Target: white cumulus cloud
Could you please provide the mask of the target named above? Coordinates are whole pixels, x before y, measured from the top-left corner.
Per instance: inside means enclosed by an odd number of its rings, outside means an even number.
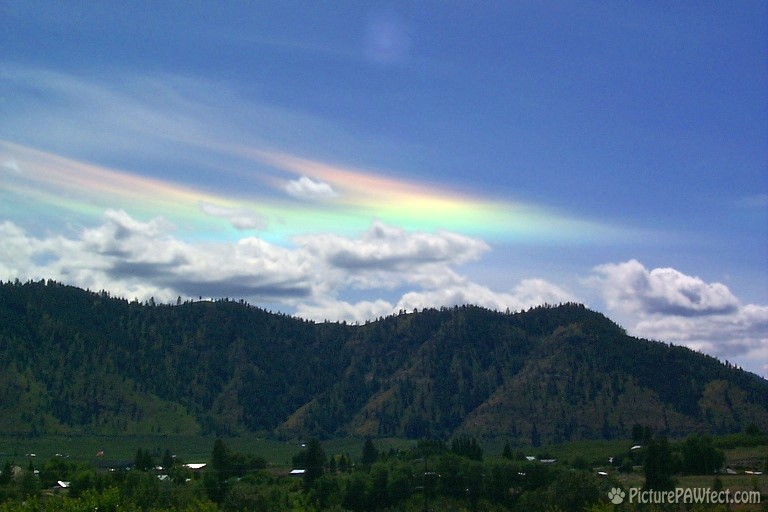
[[[605,264],[594,268],[589,282],[598,288],[611,312],[622,316],[630,333],[637,336],[677,343],[718,357],[746,361],[768,361],[768,305],[742,304],[734,294],[724,284],[706,282],[699,277],[687,275],[673,268],[648,269],[635,259],[626,262]]]
[[[313,235],[297,238],[298,242],[308,250],[335,267],[351,271],[377,270],[394,271],[405,271],[427,264],[459,264],[479,258],[482,254],[490,249],[484,241],[450,232],[442,231],[436,233],[410,232],[375,220],[371,227],[359,238],[350,238],[332,234]]]
[[[0,278],[21,280],[49,278],[91,289],[105,289],[117,295],[144,300],[152,296],[161,301],[172,301],[178,296],[228,297],[283,304],[286,310],[316,318],[362,320],[392,311],[393,305],[382,297],[400,285],[424,292],[457,285],[467,286],[466,280],[453,269],[457,264],[477,258],[489,248],[482,241],[447,232],[434,233],[410,232],[375,222],[369,230],[356,237],[321,234],[297,238],[292,247],[281,247],[257,237],[243,237],[235,242],[188,242],[177,237],[173,225],[160,217],[140,221],[123,210],[106,210],[100,224],[66,235],[34,236],[10,221],[0,223]],[[357,303],[346,302],[343,298],[351,289],[365,289],[373,299]],[[204,205],[211,214],[232,215],[232,211]],[[472,302],[474,297],[466,296],[466,302]]]
[[[610,308],[647,314],[667,314],[685,316],[720,314],[735,312],[739,307],[739,302],[726,286],[720,283],[707,283],[698,277],[686,275],[672,268],[659,268],[648,270],[637,259],[617,264],[610,263],[595,267],[596,280],[602,288],[607,303]]]
[[[106,211],[102,224],[82,231],[73,237],[56,236],[34,237],[9,221],[0,224],[4,248],[0,253],[0,271],[5,279],[34,279],[49,278],[91,289],[104,289],[123,297],[145,299],[154,296],[157,300],[170,301],[178,295],[189,297],[242,297],[265,300],[282,300],[308,297],[312,292],[311,267],[301,253],[269,244],[257,238],[243,238],[237,243],[188,243],[173,236],[173,226],[159,217],[146,222],[136,220],[124,211]]]
[[[395,309],[391,303],[382,299],[371,301],[360,301],[355,303],[327,298],[312,302],[299,304],[295,313],[297,317],[318,321],[342,321],[363,323],[368,320],[374,319],[394,313]]]
[[[421,289],[448,286],[461,282],[463,278],[456,273],[455,267],[478,258],[491,248],[482,240],[444,231],[434,233],[408,231],[375,220],[369,229],[357,237],[348,237],[329,233],[308,235],[294,238],[294,242],[316,261],[325,285],[336,290],[347,288],[372,290],[393,289],[403,284]]]
[[[540,279],[529,279],[521,281],[512,291],[502,292],[495,291],[486,286],[469,281],[459,285],[449,287],[418,292],[410,292],[405,294],[397,304],[398,309],[410,310],[416,308],[462,305],[471,304],[501,311],[507,310],[516,311],[547,303],[556,304],[574,301],[574,297],[563,289],[553,284]]]
[[[296,180],[291,180],[285,185],[284,190],[291,196],[299,199],[318,200],[325,200],[337,197],[337,193],[330,184],[323,182],[314,180],[306,176],[302,176]]]
[[[367,231],[351,237],[325,233],[296,237],[290,247],[279,246],[252,235],[233,242],[188,242],[177,237],[173,225],[160,217],[142,221],[121,210],[107,210],[98,225],[65,234],[32,235],[11,221],[0,222],[0,279],[52,279],[94,290],[104,289],[123,297],[173,302],[176,297],[241,297],[257,304],[277,305],[279,309],[310,319],[361,322],[405,310],[472,304],[496,310],[520,310],[545,303],[554,304],[583,300],[561,286],[540,278],[521,279],[512,289],[499,290],[461,274],[461,265],[478,259],[491,249],[484,241],[450,232],[412,232],[375,221]],[[611,317],[622,323],[632,335],[676,343],[752,368],[768,367],[768,305],[744,304],[723,284],[708,282],[672,268],[648,269],[636,259],[624,262],[603,264],[593,268],[587,282],[598,291]],[[232,211],[208,210],[228,217]],[[349,299],[364,292],[365,300]]]

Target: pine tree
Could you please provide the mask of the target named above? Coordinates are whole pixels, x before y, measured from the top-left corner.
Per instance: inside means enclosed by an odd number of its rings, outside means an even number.
[[[666,437],[662,437],[659,441],[652,440],[647,448],[644,467],[646,480],[644,489],[649,490],[670,490],[674,488],[672,460],[671,450]]]
[[[362,459],[361,461],[364,466],[369,467],[377,461],[379,457],[378,451],[375,447],[370,437],[366,437],[362,453]]]
[[[712,439],[708,436],[693,435],[688,437],[682,445],[683,465],[683,471],[688,474],[711,474],[720,469],[724,462],[725,456],[723,452],[716,448]]]
[[[326,458],[325,453],[319,441],[313,438],[308,442],[306,452],[305,463],[304,484],[308,489],[323,474]]]
[[[506,459],[511,460],[513,459],[513,455],[511,447],[509,442],[507,441],[504,446],[502,454],[502,457]]]
[[[167,471],[173,466],[174,460],[173,456],[170,451],[169,449],[166,449],[163,456],[161,464],[163,468]]]
[[[154,467],[154,461],[151,454],[149,450],[144,451],[141,447],[137,451],[135,459],[134,464],[135,469],[142,471],[147,471]]]
[[[22,497],[26,498],[34,496],[39,492],[39,481],[34,472],[34,466],[31,460],[30,461],[27,470],[23,472],[21,482],[21,488],[20,490]]]
[[[463,436],[453,439],[450,450],[456,454],[473,460],[482,461],[483,451],[476,439],[468,436]]]
[[[227,479],[231,476],[231,458],[228,450],[222,439],[217,439],[214,443],[209,466],[206,470],[204,476],[204,484],[208,498],[217,503],[222,503],[228,487]]]
[[[211,461],[211,467],[223,474],[228,474],[230,471],[230,456],[229,451],[222,439],[216,439],[212,450]]]

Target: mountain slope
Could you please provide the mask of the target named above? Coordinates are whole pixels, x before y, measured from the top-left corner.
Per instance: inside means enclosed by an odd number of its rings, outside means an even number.
[[[139,304],[50,282],[0,284],[0,385],[12,392],[0,404],[0,432],[201,433],[231,434],[241,432],[329,435],[447,436],[455,432],[511,436],[523,442],[628,436],[636,422],[673,435],[694,431],[727,432],[741,429],[751,423],[768,430],[768,381],[687,349],[633,338],[605,317],[576,304],[537,308],[518,314],[503,314],[471,306],[396,315],[362,325],[308,322],[227,300],[166,305]]]

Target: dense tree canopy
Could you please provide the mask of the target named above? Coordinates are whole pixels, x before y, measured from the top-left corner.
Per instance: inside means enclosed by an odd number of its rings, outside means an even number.
[[[188,469],[176,458],[170,455],[167,467],[138,467],[145,463],[149,450],[139,448],[133,468],[112,471],[85,463],[76,463],[57,456],[46,463],[37,475],[31,461],[24,465],[6,462],[0,475],[0,512],[20,511],[41,512],[92,510],[234,512],[246,510],[259,512],[382,511],[451,510],[471,510],[490,512],[608,511],[615,508],[608,500],[608,490],[624,485],[613,469],[608,477],[598,475],[589,465],[582,469],[575,468],[578,464],[548,463],[491,456],[477,461],[476,452],[483,449],[475,439],[462,437],[450,447],[438,440],[422,440],[408,448],[382,456],[369,466],[362,464],[362,455],[346,464],[346,471],[333,470],[321,442],[313,438],[294,458],[308,470],[304,479],[289,476],[284,468],[268,467],[260,456],[232,451],[221,438],[216,440],[202,473]],[[668,489],[674,484],[675,460],[695,447],[709,449],[720,441],[693,435],[679,442],[670,442],[665,438],[654,438],[640,451],[638,460],[644,468],[646,489]],[[624,503],[621,510],[668,510]],[[578,449],[578,443],[570,447],[581,458],[590,457],[590,449]],[[698,506],[697,511],[721,511],[716,507]],[[57,483],[66,480],[70,484],[64,489]],[[746,442],[735,438],[729,441]]]
[[[265,311],[240,301],[175,301],[173,305],[124,300],[52,282],[0,283],[0,384],[6,392],[0,407],[0,433],[88,432],[109,434],[176,433],[225,435],[252,432],[269,435],[440,437],[502,435],[519,442],[534,444],[592,438],[648,437],[633,427],[641,423],[654,432],[677,435],[697,430],[716,433],[740,431],[748,424],[768,431],[768,381],[681,347],[632,338],[610,320],[577,304],[540,307],[517,313],[503,313],[470,306],[404,312],[361,325],[315,323]]]

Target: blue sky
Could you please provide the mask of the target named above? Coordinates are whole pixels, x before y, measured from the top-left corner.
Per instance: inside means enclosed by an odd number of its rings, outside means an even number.
[[[131,298],[232,297],[304,317],[363,321],[403,309],[470,303],[516,311],[543,302],[580,301],[610,316],[635,335],[683,344],[734,362],[764,376],[768,370],[768,7],[764,2],[635,2],[327,2],[5,2],[0,5],[0,232],[0,279],[50,278]]]

